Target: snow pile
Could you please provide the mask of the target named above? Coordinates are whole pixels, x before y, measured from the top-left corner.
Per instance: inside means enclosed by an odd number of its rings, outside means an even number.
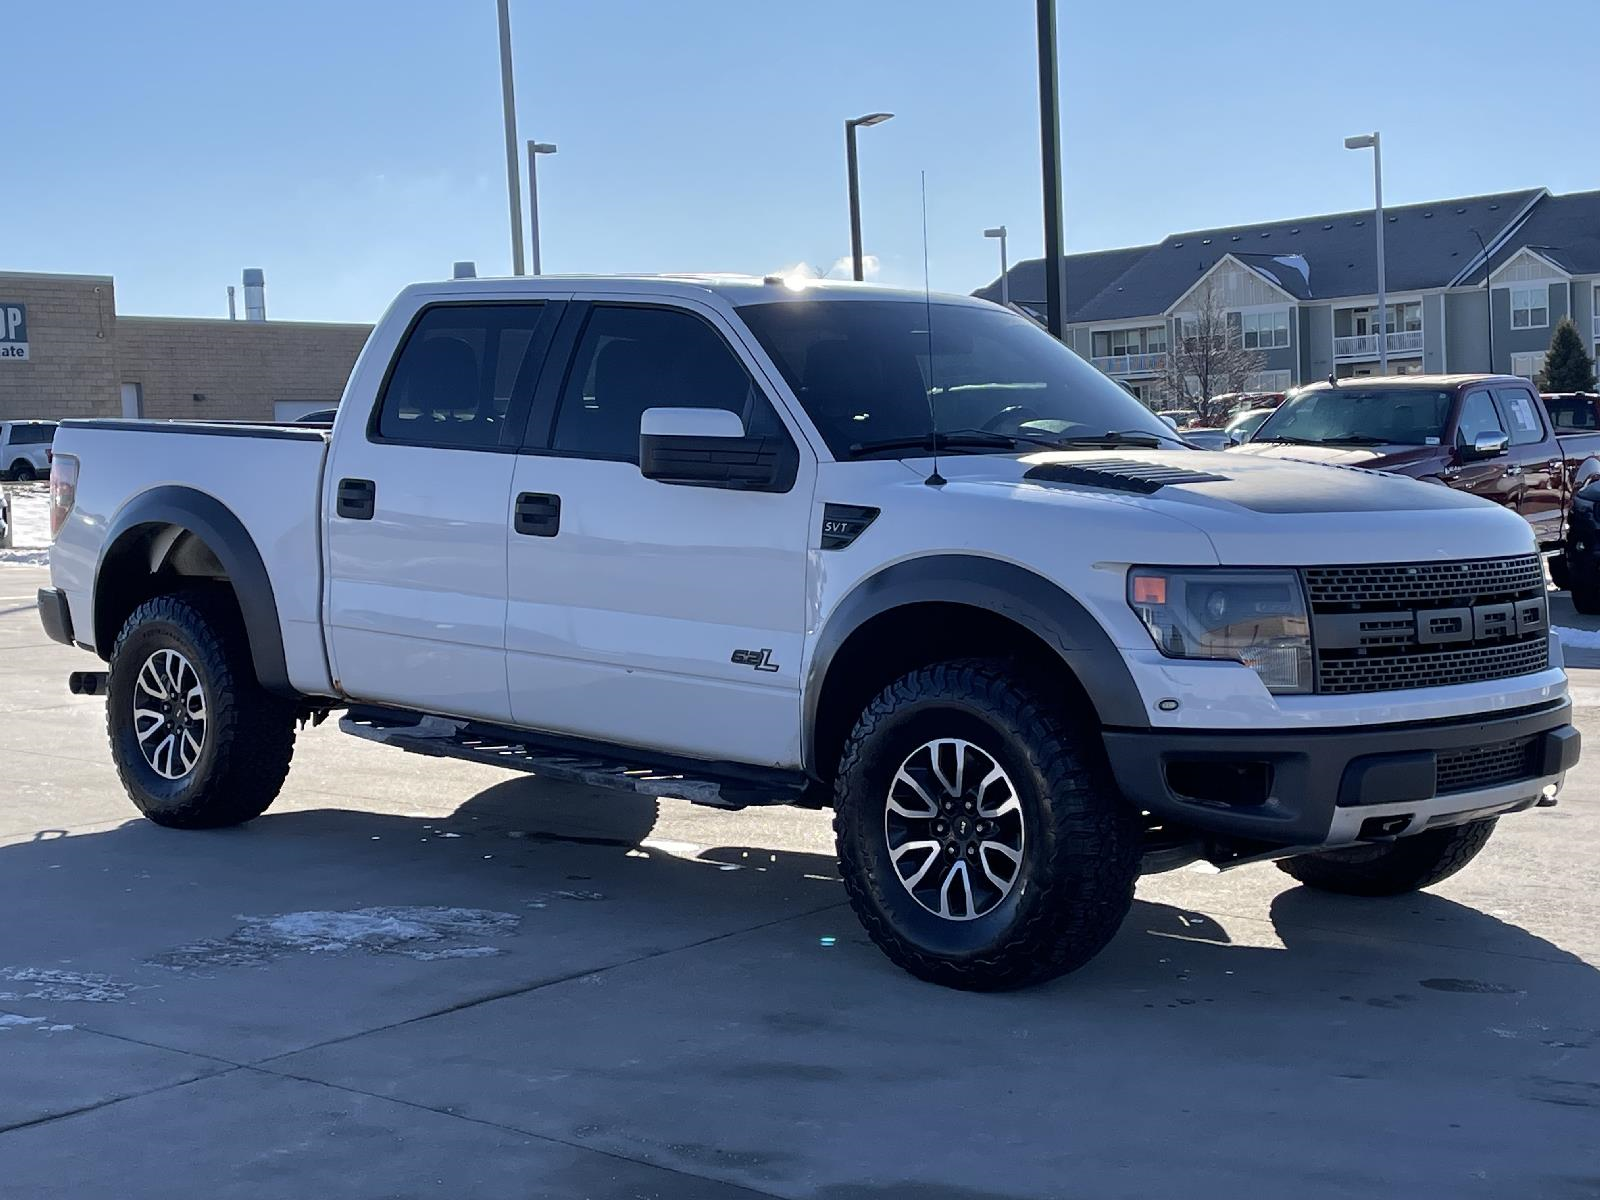
[[[194,942],[151,960],[151,964],[177,970],[232,966],[260,966],[290,953],[337,953],[360,952],[397,955],[423,961],[484,957],[502,954],[500,948],[478,944],[450,944],[511,936],[519,930],[521,917],[508,913],[466,908],[385,906],[343,911],[307,911],[263,917],[240,917],[241,925],[229,937]]]

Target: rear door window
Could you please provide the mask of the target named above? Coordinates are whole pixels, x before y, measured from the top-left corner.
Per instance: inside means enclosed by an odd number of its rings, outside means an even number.
[[[1532,393],[1520,388],[1509,387],[1495,389],[1495,396],[1506,423],[1503,427],[1508,434],[1512,445],[1523,445],[1542,441],[1545,435],[1543,424],[1538,414],[1537,405]]]
[[[477,449],[512,448],[520,441],[529,401],[549,340],[555,305],[541,302],[437,305],[424,311],[413,325],[389,374],[372,428],[377,440],[413,445]]]
[[[1593,431],[1597,426],[1594,400],[1581,396],[1553,397],[1546,404],[1554,428],[1558,431]]]

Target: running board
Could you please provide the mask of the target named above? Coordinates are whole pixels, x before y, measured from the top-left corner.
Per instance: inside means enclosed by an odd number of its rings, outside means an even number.
[[[531,773],[546,778],[657,797],[677,797],[702,805],[734,810],[754,805],[790,804],[799,801],[807,781],[803,774],[729,765],[725,774],[718,764],[683,761],[649,764],[613,757],[615,748],[603,748],[445,717],[355,707],[339,720],[340,730],[353,736],[425,756],[452,758]]]

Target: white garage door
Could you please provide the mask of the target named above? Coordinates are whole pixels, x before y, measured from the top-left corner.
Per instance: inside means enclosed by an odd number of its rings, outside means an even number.
[[[337,400],[332,401],[274,401],[274,420],[279,423],[293,422],[312,412],[337,407]]]

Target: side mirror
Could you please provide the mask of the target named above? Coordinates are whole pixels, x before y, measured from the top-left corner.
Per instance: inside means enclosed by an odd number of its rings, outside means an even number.
[[[750,490],[786,491],[793,485],[798,463],[791,444],[783,437],[747,436],[741,417],[729,410],[712,408],[650,408],[641,415],[639,470],[647,478],[670,484]]]
[[[1478,432],[1466,457],[1474,460],[1492,458],[1505,453],[1509,444],[1508,434],[1498,430]]]

